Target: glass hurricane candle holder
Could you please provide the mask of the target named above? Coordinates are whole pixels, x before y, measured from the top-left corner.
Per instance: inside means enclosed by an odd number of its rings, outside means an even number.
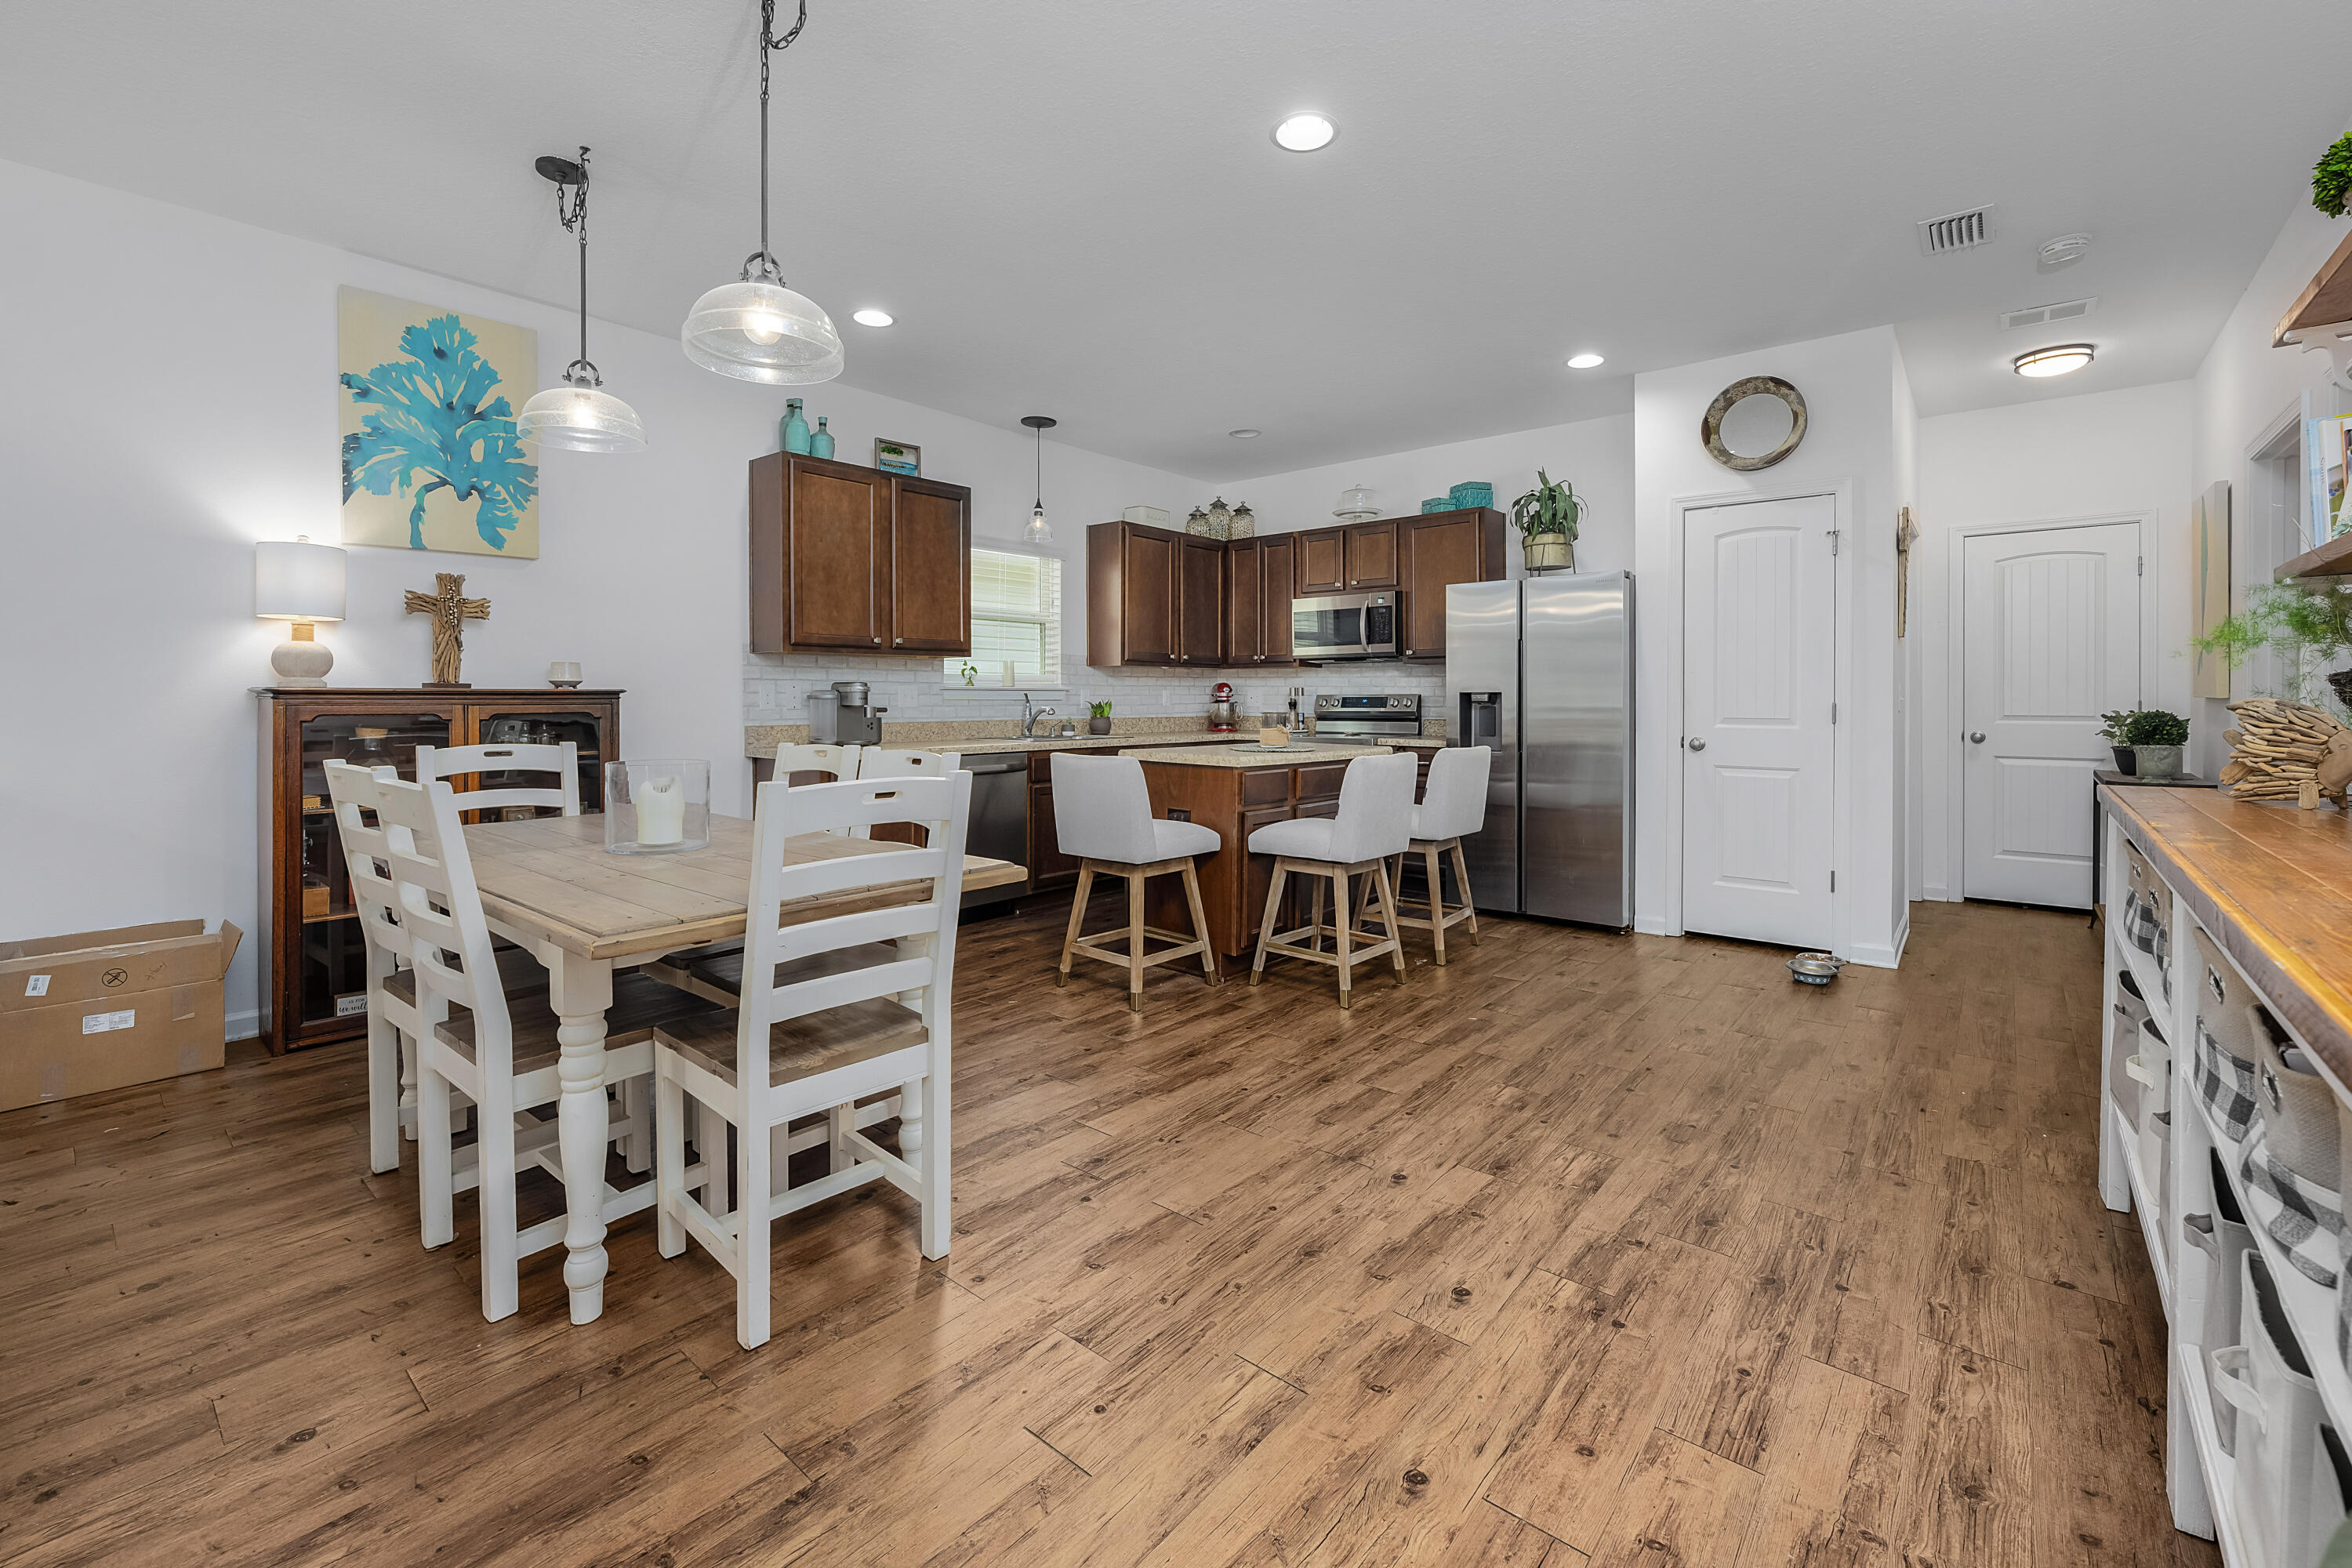
[[[707,760],[630,760],[605,763],[604,832],[606,852],[615,854],[677,853],[707,847],[709,844],[709,765]]]

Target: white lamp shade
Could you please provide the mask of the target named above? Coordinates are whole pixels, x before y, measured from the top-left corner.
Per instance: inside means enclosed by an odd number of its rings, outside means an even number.
[[[585,386],[563,385],[541,392],[530,399],[516,417],[517,433],[521,439],[553,447],[594,452],[625,452],[642,450],[647,445],[641,421],[629,405],[600,390]]]
[[[256,545],[255,610],[256,617],[296,621],[341,621],[345,616],[346,552],[339,547],[302,542],[259,542]]]
[[[827,381],[842,374],[845,364],[843,345],[831,320],[820,307],[794,290],[765,281],[741,280],[708,290],[694,305],[681,329],[683,352],[694,363],[730,377],[770,384],[807,384]]]

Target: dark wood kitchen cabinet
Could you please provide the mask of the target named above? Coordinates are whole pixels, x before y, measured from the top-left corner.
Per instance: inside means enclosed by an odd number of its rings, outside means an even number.
[[[1405,520],[1386,520],[1305,531],[1293,536],[1297,542],[1295,594],[1300,597],[1398,587],[1400,584],[1401,531]]]
[[[1227,544],[1223,541],[1185,535],[1177,553],[1177,663],[1213,667],[1225,662],[1224,584],[1227,563]]]
[[[775,453],[750,464],[751,625],[753,651],[829,650],[934,655],[970,653],[970,489],[964,487],[795,454]]]
[[[1291,536],[1265,536],[1233,542],[1227,546],[1225,663],[1234,668],[1292,665],[1290,615],[1294,546]]]
[[[1444,659],[1445,653],[1445,589],[1452,584],[1502,580],[1507,574],[1504,515],[1494,509],[1472,509],[1400,520],[1402,544],[1400,573],[1404,623],[1402,647],[1404,658],[1422,660]]]
[[[1104,668],[1173,665],[1179,661],[1178,556],[1186,536],[1171,531],[1122,521],[1094,525],[1087,530],[1087,664]]]
[[[1342,593],[1347,586],[1346,530],[1337,528],[1312,530],[1296,534],[1295,595],[1303,597]]]

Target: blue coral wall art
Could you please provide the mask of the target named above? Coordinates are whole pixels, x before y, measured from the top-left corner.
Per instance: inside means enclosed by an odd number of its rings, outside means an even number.
[[[528,329],[347,287],[338,290],[338,361],[343,543],[533,559],[539,556],[538,469],[515,431],[514,411],[538,379],[536,333]]]

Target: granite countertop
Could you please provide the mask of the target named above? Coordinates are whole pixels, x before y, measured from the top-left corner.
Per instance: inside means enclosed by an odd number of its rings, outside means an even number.
[[[1201,727],[1196,720],[1150,718],[1122,721],[1123,731],[1106,736],[1083,734],[1071,738],[1017,739],[984,721],[884,722],[884,745],[955,752],[972,756],[1042,752],[1067,750],[1118,751],[1149,748],[1164,750],[1253,742],[1255,726],[1220,734]],[[745,755],[753,759],[772,759],[779,743],[797,743],[805,739],[805,726],[754,725],[745,729]],[[1294,751],[1316,746],[1361,751],[1375,743],[1363,738],[1308,735],[1293,742]],[[1442,749],[1446,743],[1442,732],[1377,742],[1418,751]]]
[[[1240,750],[1240,743],[1217,746],[1130,748],[1119,753],[1143,762],[1235,770],[1286,767],[1304,763],[1327,763],[1391,752],[1386,744],[1334,744],[1295,742],[1276,751]]]

